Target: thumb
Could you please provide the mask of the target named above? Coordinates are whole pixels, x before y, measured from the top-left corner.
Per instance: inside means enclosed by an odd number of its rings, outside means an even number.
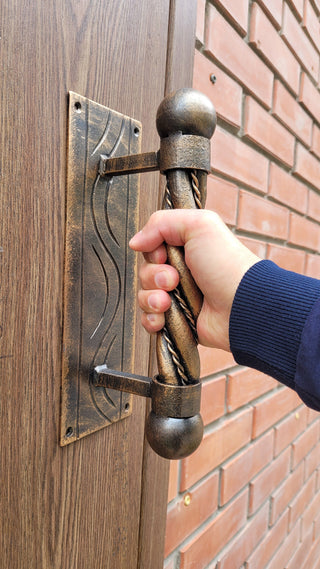
[[[196,215],[199,214],[199,210],[180,210],[161,210],[153,213],[144,228],[140,231],[130,240],[129,245],[133,250],[147,252],[153,251],[157,248],[164,242],[170,245],[178,246],[182,246],[186,243],[190,236],[189,234],[191,229],[197,226]]]

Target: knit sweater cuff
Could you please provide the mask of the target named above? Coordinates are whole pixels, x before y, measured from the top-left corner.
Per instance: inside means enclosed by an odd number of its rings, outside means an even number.
[[[270,261],[260,261],[249,269],[240,283],[235,296],[230,317],[229,334],[231,350],[237,363],[252,367],[270,375],[293,388],[297,357],[303,328],[314,303],[320,296],[320,281],[282,269]]]

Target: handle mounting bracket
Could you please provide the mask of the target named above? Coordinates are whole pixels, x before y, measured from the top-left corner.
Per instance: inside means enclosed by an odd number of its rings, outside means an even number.
[[[134,253],[128,248],[128,240],[137,231],[138,217],[139,176],[103,177],[99,172],[101,154],[112,160],[115,156],[124,155],[131,151],[138,154],[140,150],[142,131],[142,123],[70,91],[69,96],[67,189],[66,194],[66,228],[62,384],[60,434],[60,444],[64,446],[127,417],[131,414],[132,398],[130,394],[94,385],[93,370],[95,366],[104,362],[113,368],[129,372],[133,369],[134,331],[136,288],[136,262]]]

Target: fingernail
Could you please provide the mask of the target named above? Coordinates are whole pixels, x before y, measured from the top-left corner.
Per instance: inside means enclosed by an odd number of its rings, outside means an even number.
[[[168,275],[166,271],[161,271],[155,275],[155,283],[158,288],[162,289],[166,289],[169,285],[170,284],[169,282]]]
[[[156,320],[156,316],[153,314],[147,314],[147,319],[152,325]]]
[[[150,308],[154,310],[158,310],[159,308],[159,303],[158,296],[155,294],[150,294],[148,298],[148,304]]]
[[[137,241],[139,241],[139,237],[142,232],[142,230],[141,230],[130,239],[129,244],[130,247],[136,244]]]

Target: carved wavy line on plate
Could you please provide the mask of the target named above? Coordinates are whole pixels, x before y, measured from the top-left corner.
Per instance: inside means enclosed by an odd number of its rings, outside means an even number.
[[[108,326],[101,342],[103,342],[104,338],[113,322],[117,312],[119,305],[121,297],[122,285],[121,280],[121,276],[118,265],[114,257],[108,247],[102,235],[98,225],[99,222],[96,215],[95,210],[93,203],[94,199],[94,188],[91,197],[91,211],[93,224],[95,231],[97,237],[100,243],[107,254],[109,259],[113,266],[115,270],[116,278],[117,276],[118,292],[117,299],[115,305],[113,315],[112,315]],[[93,186],[96,187],[96,182]],[[99,349],[100,349],[101,344],[100,342]]]
[[[115,142],[113,147],[107,155],[109,157],[113,156],[113,155],[116,151],[121,141],[125,129],[126,123],[125,119],[123,117],[121,124],[120,130],[118,136],[118,137]]]
[[[92,340],[94,336],[95,336],[101,325],[104,319],[106,312],[108,304],[109,292],[109,284],[108,277],[105,266],[104,265],[101,258],[96,249],[94,245],[92,245],[92,248],[99,262],[104,276],[106,287],[106,297],[105,302],[99,322],[90,337],[90,340]]]
[[[100,388],[94,387],[90,382],[90,391],[92,402],[98,413],[112,423],[112,421],[105,411],[102,410],[100,406],[102,404],[108,404],[112,407],[116,409],[118,408],[118,405],[114,402],[106,388]],[[109,353],[116,339],[116,336],[114,336],[111,341],[106,352]],[[100,404],[97,400],[97,395],[100,399],[102,396],[103,400]],[[119,407],[119,416],[121,412],[121,404]]]
[[[108,209],[108,205],[107,205],[109,193],[110,188],[113,182],[112,177],[106,180],[105,192],[104,211],[104,221],[106,225],[106,229],[107,229],[111,238],[118,247],[120,247],[120,244],[113,231],[109,220]],[[94,212],[94,199],[97,189],[99,183],[101,178],[99,173],[95,181],[91,195],[91,210],[96,220],[96,224],[98,227],[97,217]]]
[[[112,148],[108,151],[104,148],[103,153],[108,157],[113,156],[117,149],[121,141],[125,129],[126,123],[124,117],[121,122],[120,129],[117,137]],[[105,129],[99,141],[90,155],[92,156],[102,147],[108,136],[112,122],[112,117],[109,112],[108,118]]]
[[[104,214],[106,225],[109,231],[110,235],[118,247],[120,248],[120,244],[113,231],[112,230],[109,218],[108,209],[108,203],[109,191],[112,185],[113,179],[109,179],[105,189],[105,195],[104,210]]]
[[[120,302],[121,298],[122,287],[121,276],[118,265],[115,259],[102,236],[98,225],[98,221],[93,204],[93,198],[94,190],[91,197],[91,208],[92,220],[96,235],[101,245],[107,254],[109,259],[112,264],[114,268],[117,279],[117,283],[114,283],[114,286],[118,285],[117,288],[117,296],[112,315],[108,315],[110,318],[109,322],[96,350],[94,360],[103,344],[107,334],[116,316]],[[108,297],[106,301],[108,304]]]
[[[106,125],[102,135],[98,142],[94,148],[91,154],[92,157],[104,143],[109,133],[110,128],[111,124],[111,114],[109,109],[108,113]]]

